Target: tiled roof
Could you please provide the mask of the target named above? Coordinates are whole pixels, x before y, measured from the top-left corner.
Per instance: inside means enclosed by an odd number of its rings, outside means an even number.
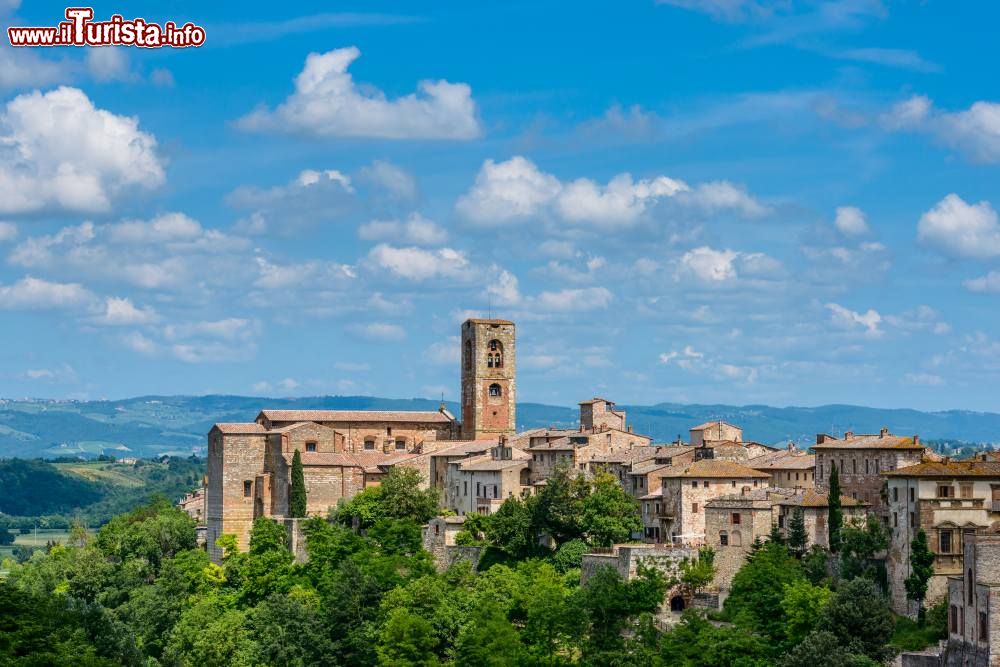
[[[1000,478],[1000,462],[994,461],[971,460],[973,461],[926,462],[884,472],[883,475],[889,477],[993,477]]]
[[[272,422],[297,422],[302,421],[325,422],[401,422],[424,423],[449,423],[453,421],[439,411],[376,411],[344,410],[262,410],[258,418],[262,416]]]
[[[796,455],[790,454],[786,454],[785,456],[773,457],[766,455],[771,460],[767,462],[762,461],[758,462],[758,459],[764,459],[764,456],[748,460],[747,465],[758,470],[807,470],[815,467],[815,456],[803,454]]]
[[[305,426],[316,426],[315,422],[299,421],[282,427],[271,429],[270,433],[284,433],[292,431]],[[319,425],[321,428],[331,428],[320,424]]]
[[[563,436],[550,441],[527,447],[526,451],[540,451],[544,450],[551,451],[562,451],[571,450],[577,447],[581,447],[589,444],[589,437],[582,443],[572,443],[569,436]],[[572,436],[575,437],[587,437],[585,436]]]
[[[465,471],[479,471],[502,470],[511,467],[526,467],[530,458],[528,454],[521,450],[512,447],[512,459],[494,459],[489,455],[471,457],[458,462],[457,464],[460,470]]]
[[[872,434],[874,435],[856,435],[849,439],[834,439],[812,446],[814,450],[859,449],[923,449],[915,436],[901,436]]]
[[[579,402],[579,405],[584,405],[593,404],[599,402],[603,402],[613,404],[613,402],[609,400],[602,398],[598,397],[594,397],[594,398],[587,400]]]
[[[734,428],[742,430],[738,426],[719,420],[704,423],[689,429],[689,431],[703,431],[716,426],[721,425],[725,425]]]
[[[663,493],[662,487],[661,487],[643,496],[639,497],[639,500],[651,500],[661,498]]]
[[[460,456],[484,452],[497,445],[496,439],[479,439],[481,440],[457,441],[453,445],[431,452],[430,456]]]
[[[689,478],[768,478],[768,475],[742,464],[733,462],[704,459],[681,467],[675,466],[665,474],[663,478],[676,478],[680,477]]]
[[[648,463],[640,466],[633,466],[632,470],[626,473],[630,475],[645,475],[657,470],[673,467],[665,464]]]
[[[266,434],[268,431],[261,425],[255,422],[249,423],[216,423],[213,428],[218,428],[223,434]]]

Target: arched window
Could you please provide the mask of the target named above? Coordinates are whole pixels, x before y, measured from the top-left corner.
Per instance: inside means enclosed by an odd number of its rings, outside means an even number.
[[[494,383],[489,386],[489,397],[502,397],[502,390],[499,384]]]
[[[489,357],[492,364],[490,367],[497,368],[501,368],[503,365],[502,357],[503,353],[503,344],[498,340],[494,339],[489,342],[487,347],[490,353]]]

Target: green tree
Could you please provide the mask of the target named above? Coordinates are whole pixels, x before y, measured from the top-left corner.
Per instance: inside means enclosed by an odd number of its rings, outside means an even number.
[[[289,512],[291,517],[296,518],[306,517],[307,508],[307,502],[304,475],[300,451],[296,448],[293,455],[291,471],[291,483],[289,493]]]
[[[582,557],[591,550],[585,541],[580,539],[576,539],[562,543],[552,555],[550,559],[554,567],[561,573],[565,573],[571,570],[580,569],[582,565]]]
[[[381,519],[386,518],[411,520],[419,525],[427,522],[439,512],[439,492],[433,488],[420,488],[425,485],[422,474],[417,469],[394,466],[385,476],[378,487],[369,487],[342,504],[332,512],[333,518],[346,525],[351,525],[356,518],[362,528],[368,528],[374,525]]]
[[[878,582],[884,582],[884,563],[876,560],[876,556],[888,547],[888,534],[882,523],[873,515],[868,515],[863,521],[856,519],[841,528],[840,534],[841,578],[852,579],[860,576],[864,576]]]
[[[786,625],[784,612],[781,604],[785,594],[785,586],[803,579],[800,562],[790,555],[785,545],[766,542],[749,561],[745,563],[733,578],[730,593],[724,604],[725,613],[739,624],[762,633],[776,648],[786,640]]]
[[[9,529],[9,524],[3,523],[0,527],[0,545],[9,545],[13,544],[17,536]]]
[[[798,580],[785,585],[783,597],[780,604],[785,617],[785,635],[790,645],[795,645],[801,642],[815,627],[821,612],[830,600],[832,593],[828,588],[820,586],[814,586],[805,580]]]
[[[615,568],[607,566],[599,569],[575,595],[575,604],[586,620],[585,637],[581,647],[586,661],[599,664],[609,660],[623,651],[624,643],[622,633],[629,621],[644,612],[654,612],[662,602],[668,584],[658,571],[640,566],[638,577],[625,583]]]
[[[808,546],[808,534],[805,526],[804,513],[801,507],[794,507],[789,518],[787,541],[790,552],[800,559],[805,553]]]
[[[476,607],[469,621],[462,629],[458,636],[455,647],[456,665],[481,665],[485,667],[503,667],[519,664],[525,651],[517,631],[497,605],[493,603],[488,603]]]
[[[247,616],[246,627],[255,640],[252,650],[253,664],[279,667],[298,667],[307,665],[334,664],[338,662],[329,633],[320,616],[315,593],[293,590],[291,595],[272,595],[250,610]]]
[[[933,566],[935,559],[934,554],[930,551],[925,531],[921,528],[917,532],[911,543],[910,555],[909,559],[910,563],[911,573],[904,582],[907,598],[918,603],[918,621],[922,626],[925,621],[925,609],[923,604],[926,594],[929,581],[934,572]]]
[[[829,481],[828,506],[828,533],[829,547],[831,552],[835,553],[839,552],[841,539],[841,529],[843,521],[843,514],[841,504],[841,491],[839,479],[839,474],[835,463],[831,460],[831,469]]]
[[[396,608],[391,611],[379,635],[377,651],[379,665],[388,665],[404,667],[430,666],[439,664],[439,660],[435,652],[437,641],[431,624],[422,617],[403,608]]]
[[[680,580],[692,591],[698,591],[711,583],[715,575],[714,561],[715,553],[711,546],[704,546],[699,549],[697,558],[692,560],[685,559],[681,565],[681,575]]]
[[[581,475],[573,478],[568,467],[562,464],[557,466],[537,495],[537,501],[533,506],[535,521],[540,530],[548,534],[557,544],[584,537],[583,530],[580,524],[580,499],[590,491],[586,482]]]
[[[579,518],[580,528],[590,544],[601,547],[606,547],[629,540],[634,532],[641,531],[643,526],[639,513],[638,503],[630,496],[626,494],[621,484],[615,476],[606,472],[598,472],[590,481],[587,492],[581,500]]]
[[[894,650],[888,644],[894,630],[894,617],[881,591],[873,581],[863,577],[851,580],[842,585],[824,608],[817,626],[819,630],[825,630],[837,637],[840,644],[848,648],[850,653],[866,656],[879,664],[892,657]]]
[[[811,633],[800,643],[783,656],[778,663],[779,667],[815,667],[819,665],[826,667],[863,667],[863,663],[859,662],[858,657],[852,654],[844,647],[833,633],[826,631],[817,631]]]
[[[487,541],[515,558],[526,558],[539,552],[538,538],[533,513],[534,499],[530,497],[523,500],[516,497],[509,497],[501,505],[496,512],[485,518],[485,534]]]
[[[661,664],[673,667],[717,667],[723,665],[730,667],[766,667],[773,664],[768,658],[769,653],[764,639],[758,634],[745,628],[731,625],[716,626],[711,623],[699,612],[689,610],[684,613],[680,622],[663,635],[660,644]]]
[[[164,653],[164,662],[168,664],[185,665],[203,665],[207,667],[240,666],[251,664],[254,646],[245,624],[245,613],[233,607],[230,602],[220,596],[213,595],[199,599],[185,611],[170,632]]]

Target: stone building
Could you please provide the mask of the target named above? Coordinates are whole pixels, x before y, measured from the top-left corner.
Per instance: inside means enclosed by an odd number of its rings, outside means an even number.
[[[616,570],[623,580],[629,581],[637,576],[640,565],[658,570],[669,580],[676,580],[680,578],[682,564],[689,560],[697,560],[698,550],[692,547],[676,547],[668,545],[633,544],[621,544],[599,552],[584,554],[581,566],[581,585],[585,584],[600,569],[610,567]],[[676,584],[665,594],[665,606],[671,611],[680,612],[691,606],[693,595],[681,585]]]
[[[797,508],[802,510],[806,532],[808,537],[807,546],[817,545],[825,548],[829,548],[829,531],[827,522],[829,510],[828,494],[824,494],[812,489],[805,489],[777,502],[778,509],[775,522],[786,535],[791,515]],[[844,524],[864,521],[870,507],[861,501],[842,494],[841,503]]]
[[[923,529],[927,537],[929,549],[935,554],[934,573],[929,583],[926,601],[932,604],[947,594],[947,577],[963,575],[962,533],[966,530],[983,531],[1000,530],[1000,462],[979,460],[967,461],[946,461],[927,462],[883,473],[887,481],[890,542],[887,559],[887,569],[893,608],[899,614],[916,613],[916,605],[906,599],[904,581],[910,574],[910,545],[918,530]]]
[[[463,516],[471,512],[487,515],[492,514],[507,498],[528,496],[533,491],[529,479],[529,455],[521,450],[512,447],[502,438],[487,454],[449,461],[445,485],[445,506]]]
[[[461,328],[462,434],[465,440],[495,439],[502,435],[511,436],[516,432],[516,368],[515,325],[512,321],[496,319],[472,319],[464,321]]]
[[[633,433],[631,427],[619,428],[600,424],[597,431],[583,429],[584,420],[581,414],[581,430],[556,437],[550,437],[548,434],[532,437],[526,451],[532,456],[531,477],[533,483],[549,477],[558,465],[568,466],[578,471],[591,472],[591,462],[596,458],[618,452],[625,452],[650,446],[652,441],[650,437]]]
[[[700,545],[705,543],[705,503],[722,495],[765,486],[770,476],[740,464],[726,461],[702,460],[682,466],[671,466],[661,478],[662,494],[660,516],[660,536],[663,541],[669,539],[672,544]]]
[[[706,443],[711,442],[727,441],[732,442],[742,442],[742,430],[740,427],[721,421],[707,422],[689,429],[690,439],[690,445],[699,447]]]
[[[832,466],[835,464],[838,470],[841,489],[844,494],[869,504],[874,512],[883,520],[887,518],[887,508],[882,495],[884,479],[882,473],[920,463],[924,456],[924,448],[920,443],[919,436],[894,436],[884,427],[879,434],[855,434],[848,431],[841,440],[827,434],[819,434],[813,447],[816,458],[815,488],[823,493],[827,493]]]
[[[780,450],[748,460],[747,465],[761,472],[768,473],[771,477],[770,486],[795,489],[802,489],[815,488],[815,455],[809,454],[798,449],[792,444],[787,450]]]
[[[978,535],[971,529],[962,532],[962,573],[948,578],[948,593],[949,611],[947,648],[943,664],[950,666],[991,666],[1000,665],[1000,535]]]
[[[614,403],[602,398],[597,397],[580,403],[580,429],[587,431],[598,431],[608,429],[616,429],[622,431],[626,429],[625,411],[616,410]]]

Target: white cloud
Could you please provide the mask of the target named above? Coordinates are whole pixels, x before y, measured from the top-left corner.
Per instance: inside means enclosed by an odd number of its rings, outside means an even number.
[[[679,274],[692,274],[699,279],[706,282],[720,282],[732,280],[737,277],[737,272],[734,266],[734,262],[740,253],[735,251],[727,250],[715,250],[705,245],[686,252],[680,259]]]
[[[589,287],[591,288],[571,289],[543,292],[535,298],[535,307],[541,311],[566,312],[584,312],[606,308],[612,302],[614,297],[610,291],[603,287]]]
[[[922,215],[918,223],[918,239],[927,246],[952,257],[984,259],[1000,255],[1000,226],[996,212],[987,200],[974,204],[969,204],[952,192]]]
[[[750,384],[754,383],[758,378],[759,372],[757,368],[750,366],[746,366],[734,365],[726,363],[721,363],[716,366],[717,371],[725,378],[739,382]]]
[[[908,373],[904,375],[905,382],[916,385],[925,386],[939,386],[944,384],[944,379],[938,375],[920,372],[922,373]]]
[[[563,362],[563,358],[559,356],[548,354],[532,354],[522,356],[517,360],[521,367],[527,369],[548,369],[556,366]]]
[[[888,130],[926,132],[941,142],[958,150],[971,160],[977,162],[994,163],[1000,161],[1000,104],[986,101],[977,101],[965,110],[954,112],[935,109],[929,98],[917,95],[895,105],[882,117],[883,124]]]
[[[237,124],[244,130],[293,132],[323,137],[369,137],[393,139],[472,139],[482,134],[475,105],[468,84],[443,81],[420,81],[417,93],[391,100],[383,93],[368,86],[358,88],[348,71],[349,65],[361,55],[357,47],[346,47],[321,54],[312,53],[307,57],[304,69],[295,79],[295,92],[273,111],[259,109],[240,119]]]
[[[681,350],[673,350],[659,355],[659,363],[667,365],[673,362],[677,365],[683,368],[689,368],[692,360],[702,359],[705,355],[701,352],[696,351],[692,346],[688,345]]]
[[[585,177],[564,183],[554,176],[543,172],[531,161],[521,156],[516,156],[504,162],[485,161],[477,175],[471,188],[456,201],[456,210],[461,217],[474,224],[485,226],[521,222],[541,217],[552,217],[566,222],[605,226],[623,226],[633,224],[658,202],[670,200],[686,210],[712,214],[728,210],[747,217],[757,217],[770,211],[740,188],[725,181],[704,183],[693,187],[682,181],[665,176],[636,180],[628,173],[617,174],[605,186]]]
[[[200,224],[183,213],[168,213],[148,221],[132,220],[114,224],[107,227],[108,236],[110,241],[119,243],[140,244],[165,243],[179,241],[190,241],[202,235],[204,231]]]
[[[0,222],[0,243],[14,240],[18,234],[18,228],[14,223],[6,222]]]
[[[831,312],[831,321],[836,325],[845,329],[862,329],[869,336],[876,337],[881,335],[882,331],[879,327],[882,321],[881,315],[872,308],[863,313],[857,312],[835,303],[829,303],[825,305]]]
[[[521,296],[517,277],[513,274],[506,270],[502,270],[487,286],[487,293],[494,299],[496,304],[502,306],[506,306],[517,305],[521,300]]]
[[[44,94],[37,91],[21,95],[9,102],[0,117],[0,213],[23,213],[49,208],[92,212],[109,210],[113,198],[130,188],[153,189],[165,181],[163,165],[156,153],[156,141],[153,136],[139,130],[137,118],[116,115],[97,108],[83,92],[75,88],[62,87]]]
[[[133,331],[119,337],[119,341],[126,347],[138,353],[148,356],[154,356],[159,352],[160,347],[155,341],[139,332]]]
[[[555,177],[540,171],[532,161],[520,156],[515,156],[508,161],[497,163],[490,159],[484,162],[471,189],[457,200],[456,209],[463,217],[474,223],[488,225],[518,220],[525,220],[540,214],[543,208],[549,205],[559,193],[562,184]]]
[[[0,285],[0,309],[40,309],[73,308],[84,305],[92,301],[93,295],[81,285],[76,283],[58,283],[27,276],[10,285]]]
[[[87,48],[85,60],[87,68],[93,78],[99,82],[126,81],[136,79],[135,75],[131,70],[126,47]]]
[[[980,277],[969,279],[963,282],[963,286],[970,291],[984,293],[1000,293],[1000,272],[996,271],[991,271]]]
[[[41,379],[51,379],[55,377],[55,372],[48,369],[30,369],[25,372],[25,376],[30,379],[36,380]]]
[[[405,221],[391,220],[374,220],[364,224],[359,229],[358,233],[361,240],[376,241],[402,241],[419,245],[438,245],[447,241],[448,235],[446,230],[431,220],[418,213],[412,213]]]
[[[137,308],[128,298],[108,297],[98,313],[93,319],[94,323],[108,326],[137,325],[149,324],[159,320],[159,316],[153,308],[149,307]]]
[[[351,283],[357,277],[353,267],[342,264],[310,260],[283,265],[273,263],[258,255],[255,260],[259,273],[257,278],[253,281],[253,285],[262,289],[282,289],[305,285],[328,289],[332,287],[342,287]]]
[[[233,342],[248,341],[255,337],[260,332],[260,323],[255,320],[240,318],[226,318],[219,320],[201,321],[167,325],[164,329],[164,337],[169,340],[199,338],[205,338]]]
[[[249,218],[238,222],[238,228],[247,233],[261,234],[270,231],[294,231],[339,218],[349,211],[355,203],[354,190],[350,177],[337,170],[320,170],[309,169],[301,171],[296,178],[286,185],[263,189],[251,186],[241,186],[226,196],[226,202],[233,207],[251,210]]]
[[[843,206],[836,209],[835,221],[834,223],[838,231],[842,234],[849,237],[860,236],[867,234],[869,230],[863,211],[857,207],[849,206]]]
[[[446,341],[433,343],[427,347],[423,356],[427,360],[433,364],[451,367],[457,367],[460,361],[460,342],[458,336],[449,336]]]
[[[471,267],[470,263],[463,252],[449,248],[442,248],[433,251],[412,247],[397,247],[386,244],[379,244],[369,252],[368,261],[380,268],[386,270],[399,277],[410,280],[419,281],[440,277],[465,278]]]
[[[359,177],[362,181],[380,188],[392,198],[402,201],[412,201],[417,198],[418,192],[416,182],[410,173],[394,164],[386,161],[376,160],[370,165],[360,170]]]

